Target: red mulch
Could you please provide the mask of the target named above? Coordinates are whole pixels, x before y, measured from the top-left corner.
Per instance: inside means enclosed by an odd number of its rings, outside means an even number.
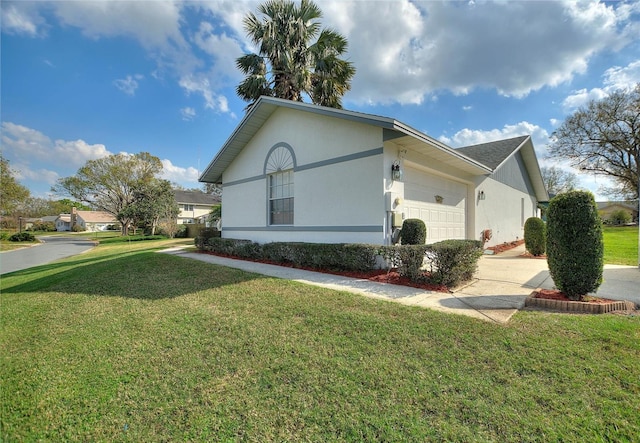
[[[485,248],[494,251],[494,254],[499,254],[499,253],[507,251],[516,247],[520,245],[524,244],[524,240],[516,240],[518,241],[514,241],[507,243],[506,242],[500,245],[496,245],[491,247]]]
[[[367,280],[374,282],[391,284],[412,287],[428,291],[441,292],[449,292],[449,289],[443,285],[430,284],[425,282],[414,282],[405,277],[400,276],[398,272],[394,269],[389,271],[382,269],[364,272],[348,271],[338,271],[334,270],[295,266],[290,263],[282,263],[265,260],[260,260],[246,259],[224,254],[220,254],[207,251],[197,251],[200,253],[219,256],[239,260],[251,261],[255,262],[295,268],[311,271],[360,279]]]
[[[566,301],[574,301],[576,300],[571,300],[562,292],[558,290],[540,289],[533,293],[534,298],[539,298],[544,299]],[[591,296],[585,296],[581,302],[600,304],[612,303],[616,301],[613,300]]]

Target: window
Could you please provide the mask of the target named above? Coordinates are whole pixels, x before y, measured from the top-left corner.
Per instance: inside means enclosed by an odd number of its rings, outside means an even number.
[[[184,207],[184,211],[193,211],[194,209],[194,205],[192,204],[185,204],[183,205]]]
[[[294,207],[293,169],[287,171],[274,173],[269,176],[269,223],[272,225],[280,225],[293,224]]]

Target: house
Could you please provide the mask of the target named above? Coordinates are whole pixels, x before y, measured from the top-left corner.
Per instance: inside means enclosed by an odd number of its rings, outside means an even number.
[[[198,191],[192,191],[174,190],[175,198],[180,210],[177,221],[178,224],[202,223],[205,224],[206,220],[214,205],[220,204],[220,197]]]
[[[538,214],[537,203],[548,199],[531,138],[525,136],[457,149],[452,148],[395,119],[262,96],[253,105],[199,178],[201,182],[223,184],[222,237],[248,239],[259,242],[292,241],[333,243],[348,242],[379,244],[393,244],[404,219],[418,217],[426,223],[428,244],[446,239],[485,239],[488,246],[523,238],[524,220]]]
[[[629,220],[633,222],[638,222],[638,207],[637,202],[631,201],[608,201],[606,202],[596,202],[598,210],[598,212],[603,220],[608,221],[611,217],[613,213],[621,210],[625,212],[629,215]]]
[[[72,231],[74,225],[79,225],[83,230],[93,232],[111,230],[119,230],[121,225],[119,221],[111,214],[103,211],[80,211],[73,207],[71,209],[71,214],[60,214],[55,221],[57,231]]]

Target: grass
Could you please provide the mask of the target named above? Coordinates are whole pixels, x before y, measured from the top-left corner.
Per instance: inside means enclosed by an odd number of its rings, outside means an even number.
[[[84,255],[4,276],[0,282],[2,315],[0,334],[1,374],[2,441],[563,441],[634,441],[640,433],[640,317],[617,315],[592,316],[521,312],[504,326],[257,275],[155,252],[172,241],[102,245]]]
[[[613,264],[636,266],[638,265],[638,226],[632,226],[616,227],[610,226],[604,226],[604,263]]]

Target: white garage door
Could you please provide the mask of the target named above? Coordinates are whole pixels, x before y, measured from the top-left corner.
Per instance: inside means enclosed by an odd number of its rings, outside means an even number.
[[[405,168],[404,174],[405,180],[405,197],[404,208],[405,218],[418,218],[424,221],[427,229],[426,243],[432,243],[447,239],[466,239],[466,218],[465,213],[467,189],[466,185],[455,181],[432,175],[413,168]],[[442,203],[436,203],[436,196],[442,196]]]

